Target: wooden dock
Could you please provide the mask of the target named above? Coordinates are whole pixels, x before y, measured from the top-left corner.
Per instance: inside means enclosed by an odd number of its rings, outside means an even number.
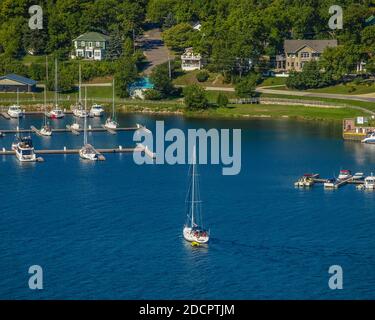
[[[7,134],[26,133],[35,133],[35,126],[33,130],[32,127],[29,129],[22,129],[16,130],[18,129],[12,129],[0,130],[3,134]],[[117,132],[122,131],[135,131],[140,129],[137,127],[121,127],[123,128],[109,129],[112,131],[116,134]],[[87,132],[108,132],[107,128],[100,127],[96,127],[94,128],[89,129],[88,127]],[[69,130],[68,128],[56,129],[52,129],[52,133],[63,133],[72,132],[72,130],[69,126]],[[79,134],[79,133],[85,131],[82,129],[77,129],[79,130],[74,130],[75,132]]]
[[[360,180],[355,179],[352,175],[348,178],[343,180],[339,180],[337,179],[333,181],[329,179],[321,178],[319,174],[313,174],[308,177],[312,180],[313,184],[324,184],[325,189],[338,189],[346,185],[351,184],[358,185],[362,185],[364,184],[364,180],[360,179]]]
[[[60,155],[79,154],[80,149],[69,149],[66,148],[62,149],[57,149],[39,150],[35,150],[35,154],[42,155]],[[133,148],[129,147],[126,148],[120,147],[116,148],[96,149],[95,150],[101,154],[126,153],[141,152],[145,150],[143,148],[137,147]],[[4,156],[15,155],[15,151],[2,149],[1,151],[0,149],[0,155]]]
[[[11,118],[8,114],[7,112],[1,112],[1,116],[6,119],[8,120],[12,119]]]

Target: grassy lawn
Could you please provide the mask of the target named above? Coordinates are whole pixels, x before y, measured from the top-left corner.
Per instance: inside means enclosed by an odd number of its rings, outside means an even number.
[[[229,84],[224,83],[222,75],[215,73],[210,73],[209,79],[205,82],[199,82],[196,78],[197,73],[199,73],[199,69],[194,71],[184,73],[180,76],[172,81],[176,85],[187,85],[198,84],[203,86],[212,87],[233,87]]]
[[[259,84],[259,87],[272,86],[279,86],[285,85],[287,78],[279,77],[267,77],[269,78],[265,78],[261,84]]]
[[[286,95],[266,94],[262,94],[261,97],[267,98],[278,98],[282,99],[299,100],[307,100],[324,102],[333,103],[339,105],[345,105],[358,107],[362,107],[368,109],[372,111],[375,111],[375,103],[359,101],[340,99],[329,98],[325,98],[306,96],[307,97],[301,96]]]
[[[341,120],[345,118],[349,118],[366,115],[362,111],[349,108],[334,109],[313,107],[294,106],[282,105],[237,105],[225,108],[212,108],[206,111],[194,112],[188,111],[187,114],[192,115],[215,117],[222,117],[239,118],[254,117],[287,118],[295,119],[318,120]]]
[[[346,84],[340,84],[328,87],[316,89],[311,89],[304,91],[302,90],[299,92],[325,93],[332,94],[358,95],[373,93],[375,94],[375,84],[356,84],[351,82]],[[277,78],[267,78],[260,86],[283,85],[277,81],[272,85],[272,80]],[[273,90],[292,91],[300,91],[298,90],[290,89],[285,86],[276,87],[272,88]]]
[[[357,95],[362,94],[375,93],[375,84],[355,84],[353,82],[345,84],[341,84],[325,88],[307,90],[310,92],[325,93],[340,94]]]

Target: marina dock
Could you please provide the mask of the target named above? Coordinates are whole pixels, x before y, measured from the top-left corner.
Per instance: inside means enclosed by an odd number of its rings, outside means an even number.
[[[346,185],[350,184],[359,186],[364,185],[364,179],[357,179],[353,176],[351,176],[345,179],[329,179],[321,178],[319,174],[309,174],[301,177],[295,184],[296,187],[304,188],[311,187],[316,184],[323,184],[326,189],[338,189]]]
[[[112,131],[111,134],[115,134],[120,131],[135,131],[141,129],[138,127],[125,127],[113,129],[109,129],[101,127],[96,127],[94,128],[89,128],[88,127],[87,132],[107,132]],[[39,130],[32,126],[30,129],[12,129],[0,130],[3,134],[7,134],[26,133],[37,133]],[[73,130],[69,127],[69,128],[56,129],[52,129],[53,134],[54,133],[66,133],[68,132],[76,134],[84,131],[83,129]]]
[[[44,155],[48,155],[79,154],[80,149],[67,149],[65,148],[63,149],[40,150],[35,150],[36,155],[37,154]],[[139,147],[131,148],[126,148],[120,147],[118,148],[117,148],[95,149],[100,153],[104,154],[117,153],[125,153],[142,152],[145,150]],[[3,155],[3,156],[8,155],[15,155],[15,151],[11,150],[6,150],[2,149],[1,151],[0,149],[0,156]]]

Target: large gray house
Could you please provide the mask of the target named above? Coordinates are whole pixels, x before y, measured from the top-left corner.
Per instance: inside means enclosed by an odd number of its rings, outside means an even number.
[[[71,56],[72,59],[79,58],[90,60],[96,60],[100,61],[105,59],[106,53],[108,46],[109,41],[109,37],[103,34],[95,32],[89,32],[84,34],[83,34],[73,40],[74,50]]]

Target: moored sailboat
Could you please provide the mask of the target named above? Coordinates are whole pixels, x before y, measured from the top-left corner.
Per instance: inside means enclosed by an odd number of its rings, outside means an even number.
[[[88,143],[87,130],[87,117],[85,117],[84,120],[84,144],[82,148],[80,149],[79,154],[82,159],[93,161],[97,161],[101,155],[100,153],[96,151],[94,147],[92,145]],[[85,109],[86,111],[87,101],[87,90],[85,87]]]
[[[193,154],[192,169],[191,181],[187,197],[187,201],[189,204],[187,211],[187,219],[185,225],[183,229],[183,235],[185,240],[194,244],[203,244],[208,243],[210,236],[208,231],[203,226],[201,208],[201,204],[199,192],[199,185],[196,164],[196,150],[194,146]]]
[[[58,105],[58,79],[57,70],[58,66],[57,63],[57,59],[55,59],[55,104],[53,108],[50,112],[47,113],[47,116],[52,119],[60,119],[64,117],[65,115],[63,111]]]
[[[45,85],[44,90],[44,122],[40,130],[39,131],[40,135],[45,136],[51,136],[52,134],[52,130],[48,122],[47,121],[47,109],[46,111],[47,105],[47,85]],[[46,67],[47,69],[47,64]]]
[[[113,89],[112,96],[113,94],[112,101],[112,116],[107,119],[105,124],[104,127],[110,129],[115,129],[119,126],[116,120],[115,105],[115,81],[113,78],[112,89]]]

